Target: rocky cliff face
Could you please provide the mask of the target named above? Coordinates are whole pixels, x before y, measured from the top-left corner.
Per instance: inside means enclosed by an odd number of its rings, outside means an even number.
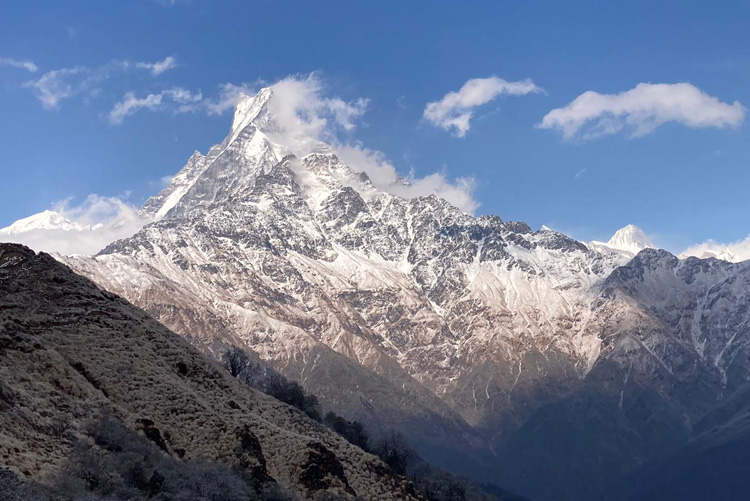
[[[323,491],[371,499],[420,499],[406,480],[391,474],[379,460],[357,448],[293,408],[244,386],[141,310],[109,292],[105,292],[45,254],[36,255],[25,247],[0,243],[0,465],[26,477],[44,480],[59,471],[76,440],[87,440],[84,428],[93,417],[106,411],[153,442],[164,456],[188,463],[204,459],[226,464],[258,484],[278,482],[307,498]]]
[[[326,404],[372,425],[411,427],[413,439],[435,449],[437,461],[441,450],[479,446],[485,440],[472,426],[503,439],[501,431],[518,425],[531,408],[564,390],[588,370],[599,350],[597,335],[584,333],[595,286],[619,261],[616,255],[590,252],[584,245],[552,230],[534,232],[524,223],[505,222],[496,217],[473,218],[434,196],[407,200],[376,189],[365,174],[352,171],[326,144],[316,143],[304,157],[295,154],[296,145],[280,143],[278,125],[267,109],[274,92],[267,90],[239,104],[230,135],[204,157],[196,153],[166,189],[143,206],[145,215],[163,217],[131,238],[112,244],[94,258],[67,259],[69,264],[104,287],[124,295],[171,328],[214,350],[228,342],[243,344],[321,396]]]
[[[509,485],[539,499],[570,498],[601,499],[605,491],[613,499],[618,499],[618,479],[631,478],[624,486],[637,500],[648,493],[631,487],[646,474],[667,457],[671,463],[684,451],[691,455],[693,464],[705,462],[700,453],[729,442],[747,439],[750,428],[737,404],[746,392],[750,360],[750,266],[716,260],[678,259],[663,250],[644,250],[626,265],[615,270],[604,283],[590,327],[600,333],[601,351],[593,367],[575,388],[561,399],[540,408],[513,436],[502,452],[500,462],[506,466],[501,476]],[[700,499],[700,491],[730,492],[706,471],[693,471],[690,485],[698,485],[701,477],[706,484],[685,499]],[[552,482],[544,485],[534,484],[535,479],[548,474]],[[583,477],[582,472],[598,473]],[[669,490],[659,490],[666,497]]]
[[[334,148],[316,141],[290,141],[269,110],[274,90],[268,89],[239,103],[229,136],[203,156],[196,153],[170,185],[143,206],[144,215],[160,218],[130,238],[113,243],[94,258],[64,258],[69,265],[108,290],[121,294],[206,351],[218,354],[228,343],[241,345],[256,352],[277,369],[321,396],[325,405],[376,428],[395,427],[406,430],[429,460],[487,479],[500,477],[521,493],[556,499],[555,488],[571,497],[594,494],[602,485],[586,485],[585,473],[616,476],[653,457],[655,447],[674,447],[691,437],[691,423],[747,380],[745,349],[747,336],[746,267],[712,260],[678,260],[665,252],[646,249],[628,263],[631,254],[594,249],[559,233],[493,217],[473,218],[435,196],[406,199],[377,189],[368,178],[339,159]],[[595,439],[581,442],[590,412],[602,424]],[[547,442],[561,437],[558,456]],[[555,425],[571,428],[561,435]],[[658,414],[657,425],[648,416]]]

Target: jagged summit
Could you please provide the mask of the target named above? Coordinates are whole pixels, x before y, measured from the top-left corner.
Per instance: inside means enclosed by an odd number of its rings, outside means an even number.
[[[592,241],[587,245],[594,250],[608,252],[612,252],[626,256],[631,257],[637,254],[642,250],[649,248],[655,248],[655,246],[640,228],[631,224],[629,224],[619,230],[606,242]]]
[[[231,128],[225,140],[210,149],[206,156],[196,151],[184,167],[160,193],[150,198],[143,206],[142,215],[159,220],[176,207],[182,215],[191,207],[230,199],[252,190],[259,176],[268,176],[274,168],[290,171],[298,183],[308,188],[315,186],[324,188],[324,193],[308,194],[308,198],[319,200],[327,195],[332,184],[349,186],[359,191],[371,192],[375,189],[365,174],[356,172],[341,162],[330,145],[296,130],[290,131],[280,123],[291,118],[278,116],[274,112],[283,116],[286,112],[281,105],[274,106],[274,92],[272,88],[263,88],[255,96],[243,95],[236,104]],[[316,183],[306,171],[307,167],[311,170]]]
[[[638,253],[641,250],[655,247],[643,231],[635,225],[629,224],[616,232],[607,243],[609,246]]]
[[[274,119],[269,111],[269,103],[273,95],[273,88],[262,88],[256,95],[251,95],[243,94],[238,101],[235,108],[230,133],[228,137],[228,142],[232,142],[246,126],[252,123],[260,130],[267,132],[277,131],[281,128]]]

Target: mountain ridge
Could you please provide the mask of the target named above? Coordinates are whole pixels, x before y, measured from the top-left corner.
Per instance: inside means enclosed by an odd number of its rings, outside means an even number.
[[[463,280],[475,284],[473,298],[459,306],[495,310],[498,320],[504,318],[517,301],[538,303],[538,291],[526,284],[528,270],[545,284],[543,294],[565,296],[582,287],[582,279],[593,272],[580,258],[590,253],[584,245],[556,232],[534,232],[526,225],[488,216],[475,219],[434,196],[404,199],[376,189],[367,177],[342,162],[331,148],[318,141],[301,141],[303,149],[314,143],[314,151],[300,158],[289,154],[290,147],[274,144],[260,127],[282,136],[279,126],[265,113],[273,95],[261,92],[262,105],[250,99],[240,103],[237,110],[253,110],[249,121],[239,111],[227,140],[210,150],[205,165],[195,154],[169,187],[143,205],[152,213],[159,213],[170,194],[188,178],[193,181],[158,222],[148,225],[136,236],[110,245],[94,258],[65,260],[79,271],[136,301],[177,331],[189,330],[183,320],[164,310],[133,287],[134,280],[144,284],[171,283],[168,303],[182,305],[180,316],[200,302],[214,303],[199,313],[186,314],[194,318],[207,315],[229,321],[225,332],[237,331],[239,325],[256,325],[266,333],[291,322],[332,331],[317,340],[285,327],[271,342],[244,340],[245,344],[294,378],[304,381],[309,351],[322,344],[389,379],[418,389],[428,401],[449,391],[458,391],[454,398],[464,400],[463,390],[450,390],[464,384],[455,364],[469,345],[450,331],[466,328],[464,318],[472,312],[452,313],[446,308]],[[224,273],[247,274],[234,266],[218,270],[212,252],[234,255],[234,262],[256,263],[257,294],[237,289],[227,298]],[[147,247],[160,254],[177,249],[209,249],[208,255],[190,251],[190,257],[171,256],[170,271],[155,262],[146,269],[127,256],[139,256]],[[489,381],[484,380],[483,403],[493,413],[491,399],[508,399],[504,392],[514,392],[521,378],[513,368],[499,389],[504,395],[490,396]],[[196,265],[202,289],[215,282],[210,295],[196,289],[188,299],[180,274]],[[498,272],[531,297],[508,296],[497,310]],[[566,254],[583,275],[579,277],[555,265],[549,270],[542,269]],[[486,411],[471,403],[476,410],[448,420],[480,423]],[[592,253],[594,267],[612,268],[618,257]],[[593,349],[589,342],[565,342],[565,352]],[[381,427],[365,408],[350,416]],[[313,312],[336,305],[333,323]],[[311,294],[311,302],[290,317],[289,308]],[[384,317],[375,311],[375,305],[390,305],[392,312]],[[572,370],[583,371],[588,362],[568,361]],[[277,297],[277,305],[257,303],[261,296]],[[321,385],[310,389],[324,398],[331,391]],[[257,304],[242,314],[231,304]],[[453,260],[461,269],[458,276],[449,269]],[[451,403],[440,414],[452,417]],[[483,352],[481,339],[471,352]],[[216,238],[230,245],[220,250]],[[289,346],[285,355],[279,355],[280,346]],[[563,308],[568,299],[558,298],[559,307]],[[472,435],[470,427],[456,435]],[[380,321],[382,329],[368,327]],[[491,264],[501,258],[507,265]],[[121,274],[126,267],[135,275]],[[226,298],[219,308],[216,298]],[[205,331],[192,325],[191,332]],[[478,405],[479,392],[472,390]],[[413,331],[404,337],[403,328]]]
[[[59,257],[75,270],[131,301],[214,357],[227,342],[255,352],[275,369],[319,395],[325,405],[376,430],[392,427],[406,431],[427,460],[480,479],[501,479],[510,489],[536,499],[598,499],[611,483],[656,457],[653,443],[676,451],[693,437],[691,424],[748,381],[744,368],[748,334],[744,308],[746,268],[715,260],[678,259],[665,251],[650,249],[636,227],[628,227],[612,244],[643,248],[636,254],[626,249],[596,249],[546,228],[534,232],[525,223],[507,222],[495,216],[472,217],[436,196],[404,198],[380,189],[317,138],[290,134],[272,114],[273,92],[262,92],[258,101],[250,96],[241,102],[227,138],[204,156],[194,156],[163,192],[144,203],[144,213],[163,215],[131,237],[113,243],[93,257]],[[653,429],[644,416],[644,408],[654,411]]]

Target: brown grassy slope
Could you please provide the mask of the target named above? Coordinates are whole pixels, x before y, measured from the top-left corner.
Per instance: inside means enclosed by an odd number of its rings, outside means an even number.
[[[200,457],[220,461],[252,472],[255,477],[269,476],[306,496],[324,487],[374,500],[415,499],[412,487],[405,479],[391,475],[379,460],[357,448],[297,410],[239,383],[196,351],[187,342],[126,301],[101,289],[44,253],[37,254],[20,245],[0,244],[0,464],[28,477],[44,479],[55,473],[64,461],[73,437],[82,436],[84,423],[108,407],[132,429],[142,429],[147,422],[151,437],[163,437],[168,454],[187,459]],[[245,452],[239,457],[236,452],[239,443],[245,442]]]

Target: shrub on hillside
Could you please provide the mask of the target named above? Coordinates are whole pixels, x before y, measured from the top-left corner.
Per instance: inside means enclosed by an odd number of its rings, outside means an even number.
[[[301,410],[311,418],[317,421],[321,422],[320,405],[316,396],[306,393],[298,383],[288,380],[281,375],[276,375],[269,378],[267,383],[265,392],[281,401],[293,406]]]
[[[317,397],[308,393],[297,383],[289,380],[282,375],[254,361],[240,348],[231,345],[224,353],[221,358],[223,365],[232,376],[261,391],[281,401],[297,408],[316,421],[321,421],[321,409]]]
[[[337,433],[353,444],[366,451],[370,451],[370,438],[368,432],[360,422],[356,421],[350,421],[332,412],[328,412],[324,418],[323,423]]]
[[[280,489],[266,488],[259,495],[253,487],[257,483],[244,472],[236,472],[223,464],[202,460],[181,461],[163,452],[141,434],[126,427],[111,414],[105,413],[86,428],[91,440],[82,440],[76,444],[64,468],[54,481],[48,497],[38,497],[39,500],[112,500],[201,501],[293,501],[297,499]]]
[[[373,448],[373,452],[396,473],[402,475],[406,474],[410,459],[414,457],[415,453],[409,444],[405,436],[399,432],[392,430],[387,432],[374,443]]]
[[[376,440],[372,440],[368,432],[360,422],[348,420],[329,411],[321,421],[318,398],[308,393],[297,383],[288,380],[282,375],[254,360],[240,348],[232,346],[222,355],[222,361],[226,369],[235,377],[255,388],[303,411],[312,418],[319,421],[351,443],[378,456],[394,473],[408,476],[419,492],[429,501],[489,501],[505,499],[508,494],[503,491],[503,496],[497,496],[493,491],[462,477],[457,477],[444,470],[433,467],[421,459],[403,434],[392,430],[385,433]],[[314,498],[316,501],[344,499],[340,495],[322,491]],[[285,501],[293,498],[273,497],[288,495],[287,493],[278,494],[275,487],[267,493],[269,501]]]

